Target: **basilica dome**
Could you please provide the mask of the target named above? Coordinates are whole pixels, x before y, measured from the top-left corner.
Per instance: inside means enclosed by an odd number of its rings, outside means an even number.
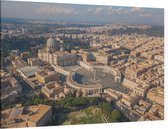
[[[54,51],[54,50],[58,50],[58,44],[54,38],[50,37],[47,41],[47,42],[46,46],[47,50]]]

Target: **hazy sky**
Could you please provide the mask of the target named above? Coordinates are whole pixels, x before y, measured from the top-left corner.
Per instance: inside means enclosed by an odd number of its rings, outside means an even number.
[[[156,24],[163,25],[164,23],[164,9],[152,8],[147,8],[129,7],[109,6],[103,6],[83,5],[64,4],[60,4],[52,3],[54,4],[43,3],[23,2],[2,1],[1,4],[1,17],[23,18],[33,18],[40,19],[53,20],[62,21],[83,22],[96,22],[101,23],[99,22],[108,23],[127,23]]]

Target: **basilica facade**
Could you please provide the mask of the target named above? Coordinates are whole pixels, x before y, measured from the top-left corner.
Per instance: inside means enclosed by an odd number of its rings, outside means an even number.
[[[64,51],[63,42],[61,40],[57,40],[56,42],[55,38],[51,37],[47,40],[47,42],[46,47],[38,51],[38,58],[42,60],[43,61],[45,61],[53,65],[58,65],[62,67],[70,66],[78,64],[77,63],[77,55],[73,53],[70,53],[66,51]]]

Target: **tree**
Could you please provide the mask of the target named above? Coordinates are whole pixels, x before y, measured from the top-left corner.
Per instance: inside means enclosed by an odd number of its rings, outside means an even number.
[[[114,122],[118,122],[120,120],[121,116],[121,112],[119,110],[115,109],[111,112],[111,121]]]
[[[80,97],[82,98],[79,98],[78,102],[78,106],[83,106],[87,105],[88,102],[86,98],[84,97]]]
[[[112,109],[112,108],[111,104],[110,104],[106,102],[102,102],[99,106],[99,107],[103,112],[103,113],[107,114],[107,115],[111,113]]]
[[[6,36],[2,39],[1,48],[3,57],[4,57],[8,56],[11,50],[18,49],[20,51],[28,51],[32,48],[30,47],[35,47],[37,45],[46,43],[46,39],[42,38],[44,37],[36,38],[32,38],[25,36],[16,36],[8,37],[10,36]],[[32,45],[32,40],[35,43],[33,44]]]
[[[89,104],[92,105],[98,105],[100,103],[100,99],[97,97],[90,97],[89,99],[88,97]]]

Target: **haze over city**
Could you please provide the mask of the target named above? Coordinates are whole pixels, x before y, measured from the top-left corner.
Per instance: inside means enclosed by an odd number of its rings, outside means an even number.
[[[51,20],[55,21],[74,22],[81,22],[102,23],[117,23],[148,24],[163,25],[164,21],[164,15],[161,15],[164,13],[164,9],[148,8],[130,7],[110,6],[104,6],[84,5],[64,4],[38,3],[22,2],[6,1],[2,1],[2,9],[1,16],[3,20],[3,17],[16,18],[29,18],[36,19]]]

